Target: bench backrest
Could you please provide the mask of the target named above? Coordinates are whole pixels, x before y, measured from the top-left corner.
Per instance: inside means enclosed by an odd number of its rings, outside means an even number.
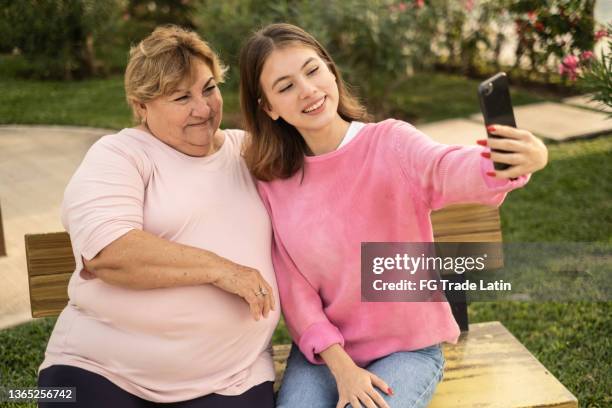
[[[33,317],[57,316],[68,302],[67,289],[68,282],[75,268],[75,263],[69,235],[65,232],[42,234],[27,234],[25,238],[31,309]],[[432,213],[432,220],[434,231],[434,238],[436,242],[502,242],[499,213],[497,208],[471,204],[452,206]],[[456,301],[451,304],[456,319],[463,331],[467,329],[467,308],[465,302]],[[497,267],[501,266],[502,261],[501,255],[497,261]]]

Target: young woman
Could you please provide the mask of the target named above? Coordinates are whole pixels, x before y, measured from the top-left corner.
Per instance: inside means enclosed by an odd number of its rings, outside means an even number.
[[[293,408],[308,407],[422,407],[427,405],[443,373],[443,358],[439,345],[442,341],[455,342],[460,332],[447,302],[360,303],[360,242],[433,242],[430,211],[451,204],[470,201],[499,206],[508,191],[523,186],[531,173],[544,167],[548,158],[545,146],[529,132],[496,125],[490,132],[507,138],[479,143],[511,152],[502,154],[492,153],[480,147],[463,147],[437,144],[406,122],[391,119],[368,124],[366,111],[348,91],[330,55],[313,37],[298,27],[286,24],[273,24],[255,33],[246,43],[241,53],[241,105],[252,140],[245,154],[248,166],[259,181],[259,191],[272,219],[274,234],[272,254],[284,314],[294,344],[276,406]],[[505,171],[494,171],[492,160],[513,165]]]

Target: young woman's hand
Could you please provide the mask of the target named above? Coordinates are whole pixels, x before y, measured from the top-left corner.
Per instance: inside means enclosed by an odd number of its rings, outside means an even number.
[[[490,134],[504,137],[499,139],[490,138],[482,141],[478,141],[479,144],[495,149],[508,151],[508,153],[503,153],[493,152],[483,153],[483,156],[489,158],[494,162],[505,163],[512,166],[504,170],[496,170],[490,175],[496,178],[510,179],[529,174],[539,170],[546,166],[548,159],[548,152],[546,147],[543,142],[529,131],[501,125],[492,125],[486,128]]]
[[[355,365],[351,367],[346,367],[340,372],[334,373],[338,389],[339,399],[336,408],[343,408],[350,403],[352,407],[383,408],[389,408],[388,404],[386,403],[381,395],[375,388],[376,387],[382,390],[386,393],[390,393],[391,391],[388,385],[381,379],[372,373]]]
[[[318,354],[325,362],[336,380],[338,390],[339,398],[336,408],[343,408],[348,404],[355,408],[365,407],[368,408],[390,408],[375,387],[377,387],[388,395],[393,395],[391,388],[380,378],[368,371],[357,366],[340,344],[334,344]]]

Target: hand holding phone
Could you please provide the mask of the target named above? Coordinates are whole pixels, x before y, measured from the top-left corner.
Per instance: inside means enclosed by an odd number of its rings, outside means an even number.
[[[499,178],[515,179],[521,176],[527,175],[544,168],[548,160],[547,149],[543,142],[527,130],[517,129],[509,92],[507,75],[502,72],[486,80],[480,84],[478,91],[481,108],[487,129],[488,139],[487,143],[491,149],[490,157],[494,163],[495,172],[492,176]],[[494,130],[492,125],[497,125]]]
[[[478,88],[478,92],[481,109],[486,127],[495,124],[510,126],[516,128],[516,124],[509,92],[508,79],[504,72],[500,72],[494,76],[482,82]],[[495,170],[504,170],[512,166],[505,163],[494,162],[494,166]],[[487,132],[488,138],[504,138]],[[507,151],[495,149],[492,149],[493,152],[502,153],[507,153]]]

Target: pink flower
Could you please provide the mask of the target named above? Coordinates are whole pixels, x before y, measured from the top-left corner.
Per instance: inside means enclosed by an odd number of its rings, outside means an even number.
[[[473,10],[474,6],[474,0],[466,0],[465,5],[466,10],[469,12],[471,12]]]
[[[573,55],[569,55],[564,57],[559,67],[559,74],[562,76],[567,76],[571,81],[575,81],[577,77],[577,72],[579,61],[577,57]]]
[[[407,10],[408,6],[405,2],[402,2],[398,4],[398,10],[401,12],[403,12]]]
[[[570,69],[576,69],[578,65],[579,61],[577,57],[573,55],[569,55],[565,57],[564,57],[562,61],[562,64]]]
[[[598,30],[595,34],[595,41],[598,41],[603,38],[608,36],[609,33],[604,29],[600,29],[602,30]]]
[[[593,58],[594,55],[592,51],[587,50],[587,51],[582,52],[580,55],[580,60],[583,61],[587,61]]]
[[[535,21],[536,17],[537,17],[537,13],[534,11],[529,11],[527,14],[530,21]]]
[[[420,9],[420,8],[424,7],[425,3],[425,1],[423,0],[415,0],[414,4],[415,4],[416,7]]]

